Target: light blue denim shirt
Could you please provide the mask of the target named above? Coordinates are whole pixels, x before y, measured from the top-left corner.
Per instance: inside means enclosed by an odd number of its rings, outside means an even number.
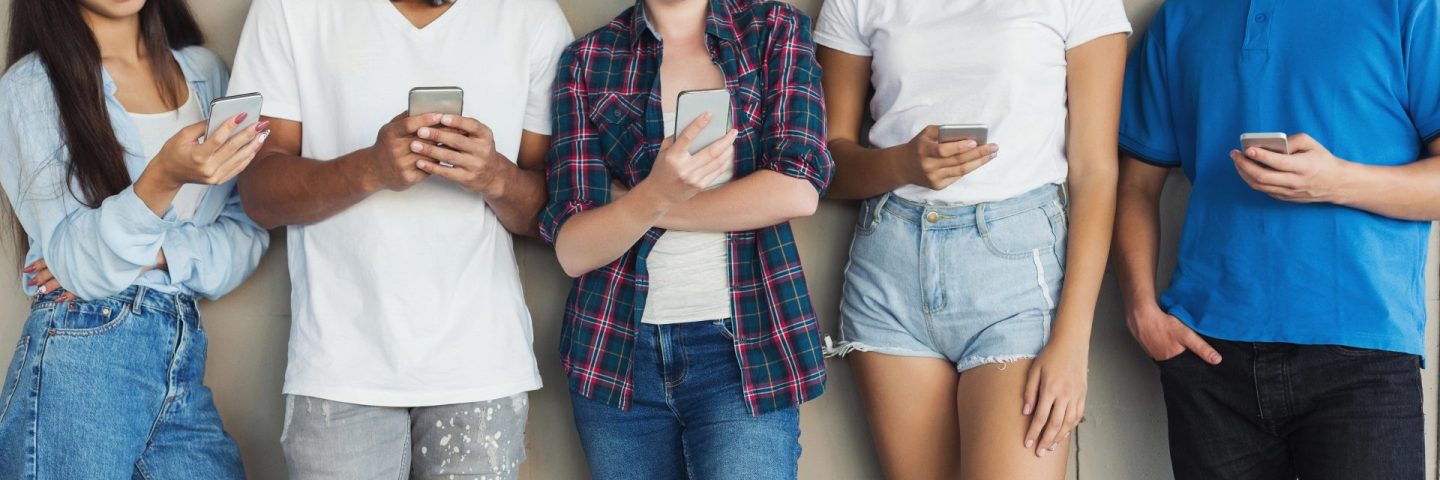
[[[25,261],[27,265],[43,257],[62,287],[83,299],[107,298],[137,284],[168,293],[189,293],[216,299],[234,288],[254,270],[269,241],[268,234],[245,215],[233,182],[211,188],[191,219],[179,222],[172,210],[157,218],[130,187],[103,201],[98,209],[84,206],[79,188],[66,182],[68,155],[53,88],[44,64],[33,54],[18,61],[0,80],[0,182],[30,241]],[[172,52],[208,118],[210,101],[224,94],[229,77],[224,64],[211,52],[198,46]],[[126,151],[125,160],[133,183],[149,164],[136,128],[127,112],[115,97],[116,86],[110,75],[102,70],[106,108],[117,138]],[[163,247],[169,271],[142,270],[153,263]],[[26,287],[26,294],[35,295],[35,287]]]

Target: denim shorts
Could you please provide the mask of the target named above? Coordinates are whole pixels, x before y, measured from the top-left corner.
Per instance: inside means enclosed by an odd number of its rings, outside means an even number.
[[[1003,201],[964,206],[925,205],[887,194],[863,202],[845,274],[841,311],[841,341],[827,350],[834,357],[857,351],[903,356],[941,358],[950,361],[962,372],[980,365],[1034,358],[1047,342],[1059,298],[1065,261],[1066,199],[1062,186],[1049,185]]]

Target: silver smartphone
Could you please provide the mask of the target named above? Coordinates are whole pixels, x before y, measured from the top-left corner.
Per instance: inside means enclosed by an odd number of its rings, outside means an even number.
[[[409,93],[409,116],[431,113],[435,113],[459,115],[463,114],[463,106],[464,92],[460,87],[448,86],[439,87],[420,87],[412,88]]]
[[[712,90],[695,90],[681,92],[678,96],[675,121],[675,136],[680,133],[704,113],[708,112],[712,114],[712,120],[701,131],[689,148],[689,153],[694,154],[718,140],[722,139],[731,128],[730,101],[730,92],[726,89],[714,89]]]
[[[1285,133],[1273,132],[1261,132],[1257,133],[1245,133],[1241,135],[1240,140],[1243,152],[1252,147],[1265,149],[1270,151],[1287,155],[1291,153],[1288,143],[1288,138]]]
[[[939,136],[938,141],[941,143],[947,143],[967,140],[971,140],[975,141],[977,145],[986,145],[988,142],[988,126],[981,124],[949,124],[939,126]]]
[[[257,92],[220,98],[213,100],[210,105],[210,115],[208,121],[206,137],[208,138],[214,135],[224,122],[229,121],[241,113],[247,113],[246,119],[238,127],[232,131],[232,136],[241,132],[245,128],[251,128],[260,121],[263,96]]]

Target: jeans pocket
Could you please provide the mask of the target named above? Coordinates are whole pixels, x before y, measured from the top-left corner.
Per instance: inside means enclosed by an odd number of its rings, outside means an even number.
[[[102,334],[115,329],[131,316],[131,309],[122,302],[110,300],[98,300],[89,302],[77,301],[60,306],[54,321],[54,326],[51,330],[54,335],[65,336],[89,336]]]
[[[28,357],[30,336],[22,336],[17,344],[6,374],[4,386],[0,391],[0,422],[4,421],[12,403],[25,365],[28,361]]]
[[[716,320],[711,323],[728,339],[732,341],[736,340],[734,323],[735,319],[731,318],[727,319]]]
[[[1021,258],[1033,255],[1035,251],[1043,249],[1053,249],[1057,242],[1057,234],[1050,217],[1044,209],[1038,207],[1020,213],[992,220],[987,219],[981,235],[987,248],[994,254],[1002,258]]]

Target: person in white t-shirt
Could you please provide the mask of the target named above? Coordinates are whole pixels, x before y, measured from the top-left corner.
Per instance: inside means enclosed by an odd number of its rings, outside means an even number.
[[[558,54],[574,37],[554,0],[507,0],[436,2],[421,0],[256,0],[252,4],[237,54],[231,93],[258,91],[265,95],[264,116],[272,121],[270,143],[241,178],[239,188],[246,211],[267,228],[288,224],[288,251],[292,287],[292,326],[285,383],[286,421],[281,440],[292,478],[394,478],[406,476],[478,475],[514,478],[524,455],[523,429],[528,410],[526,393],[542,386],[532,349],[533,333],[512,248],[512,234],[535,235],[537,210],[545,203],[543,172],[551,125],[550,94]],[[465,92],[462,115],[406,114],[410,88],[455,85]]]
[[[819,18],[815,36],[823,68],[831,147],[837,170],[829,197],[864,200],[846,275],[841,310],[841,341],[829,350],[832,355],[848,355],[855,368],[882,463],[888,478],[1063,478],[1069,435],[1084,413],[1089,332],[1110,243],[1118,174],[1117,133],[1128,24],[1121,0],[984,1],[980,0],[827,0]],[[866,143],[860,138],[867,98],[874,122]],[[941,129],[961,124],[984,125],[983,137],[974,129]]]

